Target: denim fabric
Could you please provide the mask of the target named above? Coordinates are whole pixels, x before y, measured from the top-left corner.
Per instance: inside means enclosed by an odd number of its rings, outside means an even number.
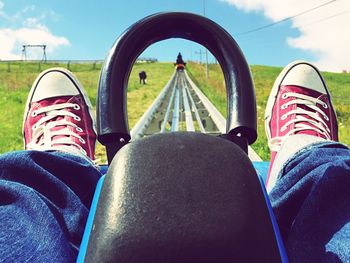
[[[88,210],[90,205],[96,184],[100,176],[99,171],[86,159],[79,156],[58,152],[21,151],[0,155],[0,262],[75,262],[88,214]]]
[[[89,208],[96,184],[101,173],[87,160],[78,156],[57,152],[19,151],[0,156],[0,262],[74,262],[85,226]],[[283,175],[270,194],[271,201],[290,261],[295,262],[350,262],[350,151],[341,144],[328,142],[314,145],[299,152],[282,168]]]
[[[298,134],[296,135],[286,136],[275,158],[272,163],[273,163],[270,173],[269,177],[269,181],[266,188],[268,193],[270,192],[277,182],[281,175],[280,172],[282,166],[291,158],[297,153],[305,149],[310,148],[314,144],[318,144],[322,142],[328,142],[323,138],[305,134]]]
[[[350,151],[344,145],[333,142],[327,142],[313,145],[298,152],[281,168],[282,176],[270,193],[270,197],[273,208],[285,245],[290,262],[350,262]]]

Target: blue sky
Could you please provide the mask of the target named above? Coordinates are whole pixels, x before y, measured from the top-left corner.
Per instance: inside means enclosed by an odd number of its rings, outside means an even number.
[[[349,24],[350,13],[339,14],[350,9],[350,0],[308,0],[205,0],[205,6],[206,16],[222,26],[235,38],[246,56],[249,64],[258,64],[283,66],[296,59],[304,59],[318,63],[321,67],[331,70],[339,70],[350,67],[345,57],[350,58],[349,48],[350,43],[348,30],[341,32],[347,28],[343,23]],[[21,58],[21,44],[37,44],[44,43],[48,45],[48,59],[72,59],[85,60],[104,59],[109,49],[117,37],[129,26],[145,16],[158,12],[171,11],[182,11],[203,14],[203,0],[147,0],[109,1],[76,0],[71,1],[63,0],[59,1],[25,0],[0,0],[0,60]],[[199,60],[198,51],[203,48],[196,44],[185,40],[173,39],[154,44],[144,52],[143,56],[154,57],[161,61],[173,61],[179,51],[183,53],[184,60]],[[239,33],[265,25],[296,14],[327,2],[332,2],[317,10],[257,32],[239,36]],[[27,54],[34,58],[40,56],[39,50]],[[330,35],[325,36],[327,29]],[[210,55],[209,60],[214,61]]]

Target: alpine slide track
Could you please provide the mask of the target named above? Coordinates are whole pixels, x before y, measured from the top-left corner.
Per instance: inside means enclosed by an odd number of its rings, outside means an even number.
[[[226,133],[226,120],[223,116],[189,77],[185,69],[182,71],[175,71],[173,75],[155,100],[132,129],[130,133],[132,140],[134,140],[157,133],[161,133],[181,131],[198,132],[216,136]],[[253,161],[262,161],[258,154],[249,146],[248,149],[248,156]]]

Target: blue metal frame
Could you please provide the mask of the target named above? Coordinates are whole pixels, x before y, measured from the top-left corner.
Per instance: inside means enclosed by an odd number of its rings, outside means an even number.
[[[266,180],[269,164],[269,162],[256,162],[255,161],[254,166],[257,170],[257,172],[259,168],[260,170],[264,177],[263,178],[260,174],[259,177],[262,189],[264,194],[266,205],[267,205],[270,217],[275,234],[277,242],[278,247],[280,252],[282,262],[288,262],[287,254],[286,253],[281,235],[279,229],[275,216],[273,212],[269,197],[268,196],[265,186]]]
[[[102,188],[105,177],[105,175],[103,175],[99,180],[96,187],[95,192],[92,203],[90,209],[90,211],[85,228],[85,229],[78,255],[77,262],[82,263],[84,262],[85,255],[87,250],[89,237],[92,229],[93,225],[94,218],[98,203],[98,201]],[[107,170],[105,170],[105,168],[100,169],[102,170],[103,174],[105,174]]]
[[[256,170],[258,175],[262,178],[263,182],[266,182],[267,180],[267,176],[270,163],[271,162],[253,162],[253,165]]]

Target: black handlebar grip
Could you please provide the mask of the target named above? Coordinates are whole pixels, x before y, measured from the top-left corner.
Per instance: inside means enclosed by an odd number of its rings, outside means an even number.
[[[97,124],[98,140],[106,146],[109,162],[120,147],[130,140],[128,123],[126,98],[128,81],[133,64],[142,51],[155,42],[171,38],[182,38],[196,42],[204,46],[216,57],[222,68],[225,80],[227,93],[227,123],[226,132],[243,137],[251,144],[257,139],[256,124],[256,106],[254,89],[250,71],[244,56],[238,45],[229,33],[220,26],[207,18],[194,14],[178,12],[155,14],[147,17],[134,24],[119,37],[109,52],[101,72],[99,83],[97,110]]]

